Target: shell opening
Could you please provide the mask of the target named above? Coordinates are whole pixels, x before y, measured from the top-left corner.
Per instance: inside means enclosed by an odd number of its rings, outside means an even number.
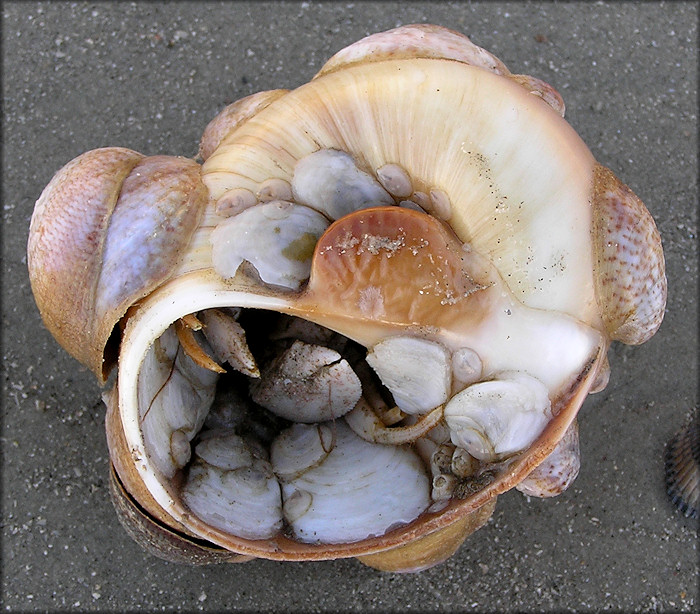
[[[221,374],[198,365],[181,344],[173,324],[150,347],[139,376],[140,421],[147,455],[181,508],[214,530],[244,539],[261,540],[282,537],[309,544],[349,543],[377,536],[416,520],[421,514],[435,512],[437,504],[473,495],[491,484],[503,458],[520,453],[539,434],[551,416],[546,386],[533,377],[519,373],[504,373],[500,379],[523,388],[534,387],[539,395],[534,421],[512,414],[506,393],[493,418],[520,435],[504,449],[499,435],[482,428],[482,445],[490,450],[486,455],[464,435],[464,416],[456,425],[453,407],[465,405],[459,395],[472,395],[495,381],[469,384],[458,394],[452,394],[453,355],[440,343],[412,337],[392,337],[385,342],[391,351],[376,372],[371,357],[377,353],[331,330],[298,317],[257,309],[238,309],[235,322],[245,334],[245,351],[261,370],[256,375],[232,360]],[[438,397],[428,390],[430,402],[448,403],[445,417],[441,403],[415,414],[396,411],[397,395],[392,394],[390,378],[392,360],[403,374],[412,372],[403,360],[408,353],[424,359],[429,379],[441,372]],[[203,323],[222,310],[208,309],[192,314]],[[418,369],[395,391],[411,388],[411,377],[425,386]],[[532,435],[523,439],[522,432],[528,424]],[[473,353],[458,350],[459,361]],[[446,437],[455,443],[432,443]],[[415,398],[422,396],[418,385]]]

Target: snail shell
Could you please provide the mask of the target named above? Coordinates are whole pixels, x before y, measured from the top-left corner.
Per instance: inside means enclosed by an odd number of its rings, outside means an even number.
[[[28,245],[28,267],[33,293],[43,319],[48,329],[73,356],[88,366],[103,382],[115,359],[115,347],[106,347],[116,324],[131,306],[168,278],[177,265],[202,215],[208,194],[201,180],[199,166],[187,159],[167,156],[146,157],[128,149],[111,147],[90,151],[77,157],[56,173],[37,201],[31,221]]]
[[[196,561],[228,559],[228,553],[285,560],[316,560],[353,556],[378,569],[415,572],[444,560],[490,515],[498,495],[521,483],[527,493],[546,497],[567,487],[577,472],[576,414],[588,393],[604,386],[609,371],[605,355],[611,340],[641,344],[660,327],[667,287],[661,241],[651,216],[638,198],[595,159],[564,119],[564,103],[553,87],[530,76],[514,75],[496,58],[456,32],[430,25],[411,25],[371,36],[334,55],[311,81],[295,90],[262,92],[228,107],[208,125],[199,150],[203,165],[178,158],[152,157],[114,148],[86,153],[60,170],[37,203],[28,246],[32,286],[45,323],[61,343],[102,378],[106,375],[105,348],[116,324],[122,319],[117,384],[106,396],[108,438],[118,485],[116,499],[130,499],[119,512],[166,558],[179,538]],[[353,483],[353,466],[341,460],[374,454],[355,450],[392,444],[402,453],[389,456],[423,472],[395,480],[398,489],[413,481],[420,490],[410,511],[350,537],[320,537],[296,521],[327,513],[315,488],[324,480]],[[216,446],[240,440],[242,418],[215,418],[229,430],[216,433],[206,421],[224,411],[219,391],[221,366],[210,355],[224,356],[205,316],[214,308],[234,336],[258,401],[279,412],[264,391],[283,397],[303,379],[316,400],[342,383],[342,410],[305,418],[304,437],[275,425],[269,438],[258,407],[240,409],[257,416],[243,448],[227,457]],[[271,517],[260,534],[221,528],[219,506],[197,515],[201,492],[239,505],[232,495],[244,488],[271,496]],[[294,351],[273,335],[248,352],[242,336],[259,337],[271,326],[250,315],[273,312],[307,321]],[[508,416],[496,400],[508,394],[519,406]],[[390,487],[377,470],[367,489]],[[303,391],[283,404],[286,412],[306,400]],[[358,387],[353,370],[379,378],[383,393],[364,374]],[[321,439],[311,447],[293,444],[317,432]],[[342,525],[349,505],[332,507]],[[134,501],[147,520],[133,521]],[[382,395],[393,398],[396,408],[382,406]]]

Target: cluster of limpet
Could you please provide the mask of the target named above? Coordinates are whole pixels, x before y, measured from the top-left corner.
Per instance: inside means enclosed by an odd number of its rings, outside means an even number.
[[[552,399],[569,383],[570,374],[581,370],[600,342],[598,334],[565,316],[543,315],[514,301],[494,271],[465,257],[465,249],[440,218],[449,218],[449,203],[439,190],[431,190],[431,200],[443,215],[431,216],[415,202],[400,199],[414,194],[408,174],[396,164],[377,170],[377,178],[360,170],[351,156],[343,151],[322,149],[297,161],[289,188],[280,180],[263,182],[287,196],[287,200],[256,201],[220,222],[211,233],[213,269],[224,278],[233,279],[241,267],[262,284],[294,291],[309,287],[313,255],[342,263],[370,258],[381,273],[358,292],[356,307],[363,317],[389,321],[401,317],[385,294],[381,278],[408,260],[419,284],[418,301],[438,300],[449,320],[428,333],[381,334],[365,347],[318,324],[283,314],[252,351],[248,344],[239,309],[207,309],[177,321],[150,347],[139,375],[140,424],[146,451],[159,473],[171,479],[184,468],[183,504],[211,526],[249,539],[268,539],[284,530],[300,541],[328,543],[352,542],[383,534],[391,528],[409,523],[425,510],[438,511],[451,497],[465,497],[488,485],[506,460],[530,446],[552,418]],[[248,394],[239,400],[238,410],[250,415],[270,412],[285,423],[267,440],[235,431],[236,418],[225,428],[203,429],[208,414],[222,413],[214,398],[223,363],[246,378],[238,383]],[[548,349],[537,363],[525,354],[509,354],[515,342]],[[489,336],[463,327],[468,311],[494,330]],[[550,350],[562,337],[568,342],[557,353]],[[257,330],[270,328],[253,320],[247,326]],[[484,309],[482,295],[494,294]],[[578,461],[564,455],[563,466]],[[336,233],[327,230],[336,219]]]
[[[392,526],[408,523],[431,504],[429,476],[419,456],[406,445],[424,435],[443,415],[439,407],[417,424],[388,428],[384,421],[401,423],[407,415],[397,407],[389,408],[366,363],[358,365],[360,353],[349,341],[323,328],[282,315],[274,339],[267,339],[261,352],[264,366],[237,373],[236,387],[222,382],[229,394],[217,394],[219,362],[237,366],[253,359],[242,329],[234,343],[222,352],[228,340],[221,338],[220,331],[202,325],[200,332],[180,334],[185,343],[178,344],[178,326],[171,327],[152,345],[139,376],[140,422],[149,455],[160,473],[169,478],[185,468],[182,498],[191,511],[216,528],[251,539],[270,538],[286,527],[298,540],[316,542],[356,541],[371,535],[381,535]],[[324,339],[349,355],[365,378],[364,384],[336,350],[312,342]],[[197,315],[203,321],[212,320],[208,309]],[[233,313],[219,315],[236,322]],[[249,380],[241,387],[243,376]]]
[[[218,199],[215,206],[216,214],[228,218],[218,224],[212,235],[212,258],[215,270],[225,278],[233,277],[244,260],[254,265],[263,282],[295,290],[309,278],[312,256],[317,241],[332,222],[358,210],[374,207],[396,205],[431,214],[448,221],[451,207],[448,195],[439,188],[433,188],[427,193],[414,190],[408,173],[397,164],[387,164],[376,170],[376,177],[360,169],[348,153],[333,149],[321,149],[302,158],[295,166],[291,183],[281,178],[273,178],[263,181],[256,193],[244,188],[233,188]]]
[[[246,325],[267,329],[271,333],[255,340],[255,352],[248,348],[239,310],[206,310],[189,317],[189,327],[178,321],[152,344],[139,375],[140,425],[149,457],[162,475],[169,478],[184,470],[181,495],[184,505],[214,528],[250,539],[267,539],[285,531],[300,541],[319,543],[351,542],[383,534],[391,528],[409,523],[426,510],[438,511],[452,496],[463,497],[489,484],[501,460],[526,447],[541,431],[551,413],[545,386],[521,372],[509,376],[516,382],[523,379],[542,395],[538,407],[527,408],[539,417],[524,420],[517,412],[509,430],[521,439],[504,445],[483,414],[501,409],[474,400],[466,412],[458,394],[445,406],[453,386],[463,388],[465,371],[463,355],[453,357],[437,343],[412,337],[393,337],[378,344],[365,356],[361,346],[323,327],[286,315],[260,322],[261,314],[242,314]],[[499,398],[518,406],[509,389],[514,384],[503,377],[489,382]],[[474,380],[480,367],[471,355],[467,379]],[[470,425],[450,431],[450,414]],[[391,368],[397,362],[397,351],[408,359],[400,373]],[[382,385],[372,368],[384,376]]]

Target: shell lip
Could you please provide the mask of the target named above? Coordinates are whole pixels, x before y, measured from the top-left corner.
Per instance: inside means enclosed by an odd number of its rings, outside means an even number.
[[[437,187],[449,196],[454,211],[460,209],[473,190],[466,188],[473,183],[456,181],[463,171],[468,178],[474,177],[474,189],[487,190],[487,183],[481,179],[484,164],[499,176],[502,166],[492,167],[497,160],[511,159],[499,153],[483,152],[481,147],[461,148],[480,136],[458,126],[470,126],[471,122],[457,122],[448,137],[453,146],[434,151],[435,158],[446,161],[461,160],[458,173],[448,176],[439,169],[448,168],[445,164],[423,166],[414,156],[415,149],[410,145],[395,148],[387,126],[391,116],[384,112],[374,119],[377,128],[361,129],[357,133],[378,133],[377,145],[364,146],[364,140],[351,134],[353,122],[359,122],[365,105],[380,101],[382,91],[416,92],[418,82],[426,91],[425,96],[446,82],[435,103],[451,92],[456,104],[460,100],[484,101],[493,92],[513,103],[499,107],[498,117],[514,121],[518,131],[500,129],[502,122],[487,124],[504,136],[519,134],[521,129],[527,142],[542,143],[542,164],[534,164],[535,155],[524,157],[515,166],[539,172],[544,168],[550,169],[546,194],[561,190],[578,205],[563,208],[554,205],[556,199],[528,196],[526,201],[537,200],[537,215],[552,216],[554,211],[565,212],[568,228],[575,228],[570,241],[557,241],[541,250],[533,249],[537,263],[527,268],[517,265],[519,259],[528,257],[527,246],[534,233],[531,222],[514,225],[508,234],[520,248],[507,251],[507,257],[498,256],[508,268],[503,277],[512,291],[530,306],[546,308],[551,304],[548,288],[556,287],[558,309],[583,320],[596,319],[596,306],[592,296],[582,301],[578,298],[581,287],[592,287],[592,273],[589,268],[590,179],[587,172],[595,161],[589,149],[566,120],[540,105],[547,105],[511,80],[478,67],[455,60],[426,58],[410,59],[379,59],[367,65],[351,65],[303,84],[261,111],[237,131],[234,138],[224,141],[203,166],[203,179],[217,199],[231,188],[253,184],[229,176],[230,168],[237,168],[235,176],[247,169],[247,152],[258,145],[262,132],[267,131],[270,150],[263,158],[275,159],[275,151],[295,151],[284,156],[282,176],[291,177],[296,159],[324,148],[338,148],[352,155],[359,169],[374,171],[386,162],[396,163],[404,168],[414,182],[415,191],[424,194],[427,188]],[[472,244],[476,252],[486,255],[498,247],[497,233],[481,219],[481,209],[475,205],[469,216],[454,215],[448,220],[459,240]],[[323,117],[322,127],[297,151],[288,139],[286,124],[305,126],[318,116]],[[548,257],[536,255],[554,253],[559,250],[564,254],[581,253],[579,263],[567,262],[561,271],[552,269],[546,283],[537,278],[535,265],[552,266]],[[496,121],[494,105],[475,104],[474,112]],[[335,105],[351,105],[356,98],[365,101],[343,119]],[[258,164],[251,165],[248,172],[256,180],[273,173],[272,166],[259,176]],[[376,91],[370,87],[371,81],[387,84]],[[506,195],[520,193],[509,184]],[[479,202],[491,199],[486,190]],[[333,99],[325,97],[330,88],[334,93]],[[506,107],[518,110],[511,117]]]

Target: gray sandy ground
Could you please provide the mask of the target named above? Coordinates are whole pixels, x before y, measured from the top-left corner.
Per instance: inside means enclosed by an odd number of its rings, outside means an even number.
[[[6,2],[3,6],[3,410],[2,603],[7,611],[125,611],[146,610],[425,611],[697,610],[697,525],[681,516],[666,499],[663,483],[663,447],[697,401],[697,4],[680,2],[546,3],[335,2],[167,3]],[[33,301],[26,272],[25,246],[33,203],[56,170],[83,151],[107,145],[126,146],[148,154],[194,155],[205,124],[227,103],[259,90],[297,86],[309,80],[330,54],[367,34],[414,22],[433,22],[461,31],[502,59],[513,72],[534,74],[555,86],[567,102],[567,118],[602,163],[610,167],[641,196],[656,220],[664,241],[669,283],[668,309],[660,333],[640,348],[614,344],[609,354],[613,374],[608,389],[587,399],[580,416],[583,467],[573,487],[555,500],[529,500],[514,490],[500,498],[493,518],[446,563],[418,575],[381,574],[350,559],[318,563],[281,563],[259,560],[236,566],[188,567],[167,563],[144,553],[122,530],[107,499],[108,461],[100,391],[92,375],[70,358],[44,329]]]

